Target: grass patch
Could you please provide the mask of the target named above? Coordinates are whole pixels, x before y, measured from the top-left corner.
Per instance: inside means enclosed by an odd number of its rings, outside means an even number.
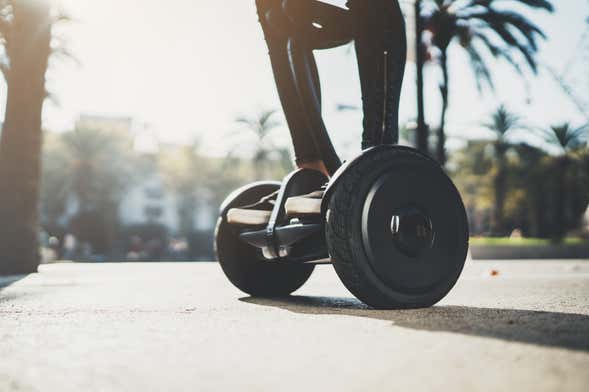
[[[555,244],[549,239],[532,238],[520,238],[498,237],[473,237],[469,240],[471,245],[488,246],[511,246],[516,247],[521,246],[532,247],[537,246],[537,247],[553,245]],[[578,245],[589,242],[587,240],[577,237],[569,237],[559,244],[564,246],[571,245]]]

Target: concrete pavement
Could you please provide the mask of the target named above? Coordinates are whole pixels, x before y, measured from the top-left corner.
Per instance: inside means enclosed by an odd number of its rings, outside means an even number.
[[[156,264],[62,264],[42,266],[41,273],[22,278],[0,278],[0,391],[316,391],[357,391],[454,390],[477,391],[589,391],[589,261],[506,261],[502,262],[470,262],[456,288],[442,303],[432,309],[405,311],[375,311],[367,309],[344,289],[330,266],[318,267],[310,281],[293,297],[282,300],[266,300],[247,297],[229,285],[216,263]]]

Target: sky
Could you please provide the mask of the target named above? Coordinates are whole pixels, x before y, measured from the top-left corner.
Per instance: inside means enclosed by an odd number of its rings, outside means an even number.
[[[70,130],[80,114],[133,117],[140,128],[161,142],[182,143],[200,140],[204,150],[211,154],[223,154],[230,144],[245,143],[247,139],[236,137],[235,117],[244,115],[253,116],[262,109],[280,107],[261,30],[258,24],[253,0],[156,0],[57,0],[74,21],[60,29],[77,61],[53,61],[48,77],[48,86],[55,100],[44,105],[44,127],[52,131]],[[466,58],[456,45],[450,52],[451,88],[448,133],[457,138],[485,136],[480,124],[498,104],[505,103],[532,125],[543,126],[569,121],[579,126],[586,121],[550,76],[544,71],[536,78],[529,76],[529,88],[506,65],[490,61],[497,85],[496,94],[479,95]],[[327,125],[338,148],[344,151],[344,157],[358,151],[361,131],[361,113],[357,111],[337,112],[337,104],[360,105],[360,91],[354,52],[346,48],[317,53],[324,94],[324,113]],[[589,16],[589,0],[560,0],[555,2],[557,11],[553,16],[540,12],[530,14],[551,38],[541,48],[540,62],[562,71],[576,51],[580,37],[587,26],[585,19]],[[426,71],[426,107],[428,121],[434,126],[438,123],[440,105],[437,68],[431,65]],[[408,63],[401,105],[401,122],[415,118],[414,67]],[[283,127],[275,131],[274,138],[278,144],[289,145],[288,131]],[[5,89],[0,87],[0,115],[5,105]],[[589,94],[589,88],[579,88],[581,94]],[[343,5],[345,1],[333,0],[328,3]]]

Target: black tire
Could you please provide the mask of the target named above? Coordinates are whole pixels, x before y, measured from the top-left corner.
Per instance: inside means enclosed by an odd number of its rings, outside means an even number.
[[[314,269],[314,265],[296,265],[280,264],[264,260],[257,249],[245,243],[238,238],[239,232],[236,228],[226,222],[225,213],[223,213],[217,223],[215,234],[215,249],[218,259],[223,271],[232,284],[242,291],[252,296],[265,297],[279,297],[288,295],[300,288],[309,278]],[[237,194],[232,195],[224,205],[225,212],[234,207],[251,204],[279,188],[279,184],[273,183],[259,183],[245,188]]]
[[[432,306],[444,297],[454,286],[464,266],[468,249],[468,228],[466,212],[458,191],[437,163],[413,149],[389,146],[372,150],[362,156],[342,173],[330,197],[326,218],[326,235],[329,252],[336,271],[345,286],[358,298],[374,308],[385,309],[420,308]],[[425,211],[435,232],[419,254],[410,254],[401,249],[398,240],[382,225],[389,221],[391,230],[393,216],[408,203],[416,203]]]

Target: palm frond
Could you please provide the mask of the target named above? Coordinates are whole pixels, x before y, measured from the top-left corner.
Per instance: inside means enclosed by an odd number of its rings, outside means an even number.
[[[513,112],[509,111],[505,105],[500,105],[497,109],[491,116],[490,121],[482,124],[482,126],[495,133],[498,139],[502,140],[511,133],[517,130],[527,129],[521,121],[521,118]]]
[[[523,77],[524,75],[523,71],[520,65],[513,57],[509,48],[505,47],[500,47],[492,43],[490,39],[484,34],[476,31],[473,35],[474,39],[480,40],[489,51],[494,58],[499,59],[503,59],[514,68],[518,75]]]
[[[537,133],[547,143],[562,150],[564,153],[575,149],[586,144],[587,142],[589,128],[589,124],[578,128],[574,128],[568,123],[565,123],[553,126],[548,129],[540,129]]]
[[[260,123],[264,123],[268,121],[276,112],[275,108],[270,110],[265,110],[260,113],[258,117],[260,122]]]
[[[438,8],[439,9],[443,9],[446,5],[446,0],[434,0],[434,2]]]
[[[589,137],[589,124],[580,127],[576,129],[574,129],[570,132],[571,136],[571,141],[574,143],[579,145],[586,144]]]
[[[252,117],[241,116],[236,118],[234,122],[244,125],[244,128],[252,132],[255,136],[258,150],[269,149],[273,149],[272,143],[268,140],[268,136],[271,132],[273,130],[280,125],[279,121],[273,119],[273,116],[278,112],[275,110],[265,110]],[[237,134],[239,130],[234,133]]]
[[[238,123],[249,126],[250,127],[254,127],[257,125],[256,122],[249,118],[241,116],[240,116],[236,118],[235,117],[235,122]]]
[[[478,51],[472,44],[465,48],[469,56],[470,61],[475,77],[478,91],[482,93],[483,87],[483,81],[486,82],[489,88],[494,91],[494,82],[492,78],[491,74],[485,62],[481,56]]]
[[[538,68],[537,63],[534,56],[535,54],[535,50],[528,46],[521,43],[505,25],[499,22],[491,22],[489,25],[494,33],[495,33],[504,41],[509,45],[517,49],[523,56],[529,66],[534,73],[537,73]]]
[[[481,20],[491,26],[501,25],[508,30],[510,26],[519,31],[524,38],[528,41],[528,43],[534,50],[538,50],[536,35],[540,36],[541,38],[546,39],[546,35],[539,27],[522,15],[516,12],[490,9],[485,10],[461,14],[458,15],[459,19],[474,20]]]
[[[276,110],[267,110],[262,112],[261,112],[258,118],[258,122],[261,129],[265,130],[267,132],[280,125],[280,122],[276,121],[271,118],[276,114]]]
[[[549,12],[553,12],[554,8],[550,0],[515,0],[517,1],[533,8],[536,8],[543,9]]]
[[[470,2],[463,7],[464,8],[476,7],[479,6],[487,8],[492,4],[494,0],[471,0]]]
[[[519,2],[528,6],[532,8],[543,9],[549,12],[553,12],[554,8],[550,0],[512,0],[518,2]],[[500,2],[493,0],[472,0],[463,7],[464,8],[478,6],[488,8],[495,2]]]
[[[496,7],[500,3],[508,3],[504,0],[434,0],[430,3],[435,5],[438,9],[424,14],[424,23],[433,35],[432,44],[443,52],[453,40],[460,42],[467,52],[476,78],[478,91],[482,91],[484,82],[493,90],[493,83],[490,69],[485,62],[485,58],[480,51],[482,44],[496,60],[504,60],[513,67],[518,74],[524,78],[523,63],[527,64],[534,74],[538,72],[538,67],[536,56],[539,48],[538,41],[546,38],[544,31],[523,14],[515,11]],[[518,2],[531,8],[542,9],[552,12],[553,8],[550,0],[509,0],[513,2]]]

